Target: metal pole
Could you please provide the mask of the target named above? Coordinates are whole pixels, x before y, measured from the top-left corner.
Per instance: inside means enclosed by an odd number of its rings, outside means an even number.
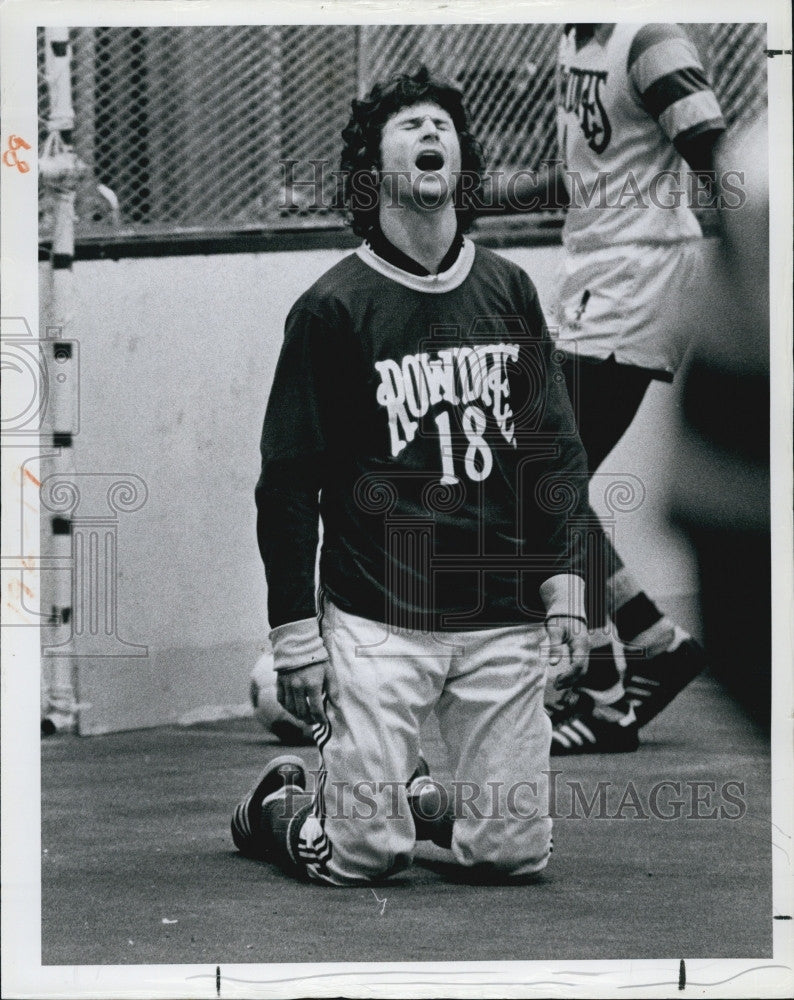
[[[75,189],[82,168],[72,150],[74,119],[71,91],[71,46],[68,28],[46,28],[45,33],[45,64],[50,106],[47,136],[40,159],[41,176],[53,199],[54,217],[51,262],[51,278],[47,330],[48,366],[52,372],[43,426],[45,450],[43,462],[48,471],[74,477],[73,426],[75,379],[66,377],[64,370],[73,360],[73,346],[70,337],[73,309],[72,263],[74,252],[74,219]],[[77,712],[73,658],[60,656],[42,658],[42,732],[71,731],[76,726]],[[50,613],[47,625],[72,629],[73,601],[71,573],[54,571],[50,581]],[[48,518],[42,530],[42,548],[51,556],[70,558],[72,545],[71,524],[64,518]],[[68,642],[63,652],[70,652]]]

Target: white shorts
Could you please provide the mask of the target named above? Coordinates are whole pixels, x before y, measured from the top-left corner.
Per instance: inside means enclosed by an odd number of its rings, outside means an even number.
[[[395,873],[411,864],[415,843],[415,826],[408,806],[406,784],[418,761],[421,725],[435,707],[454,773],[452,854],[460,865],[521,877],[544,868],[551,849],[551,820],[548,816],[548,779],[551,724],[543,706],[545,665],[541,657],[542,626],[518,626],[439,634],[390,632],[387,626],[343,612],[326,600],[321,630],[330,657],[326,675],[326,710],[329,722],[315,737],[322,755],[314,811],[301,826],[297,854],[314,880],[337,885],[363,883]]]
[[[662,245],[621,245],[589,252],[566,252],[562,267],[557,308],[557,342],[564,351],[604,360],[612,356],[620,363],[672,374],[677,370],[694,332],[681,325],[679,317],[698,292],[703,276],[703,240]]]

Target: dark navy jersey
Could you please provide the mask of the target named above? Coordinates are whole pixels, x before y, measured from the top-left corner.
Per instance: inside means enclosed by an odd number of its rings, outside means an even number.
[[[262,470],[257,489],[258,539],[267,574],[271,628],[315,615],[315,572],[319,511],[323,527],[319,582],[334,603],[349,613],[407,628],[449,630],[537,621],[545,616],[538,586],[553,575],[582,572],[572,530],[586,519],[586,461],[534,286],[521,268],[465,239],[455,262],[438,276],[409,273],[364,246],[329,270],[296,302],[289,316],[262,432]]]

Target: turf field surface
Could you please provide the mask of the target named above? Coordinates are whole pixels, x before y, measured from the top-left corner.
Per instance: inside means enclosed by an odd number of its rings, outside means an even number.
[[[268,759],[281,751],[252,719],[183,728],[164,728],[88,738],[56,737],[42,743],[42,960],[44,964],[144,964],[378,961],[445,961],[769,957],[772,943],[769,743],[712,679],[702,676],[644,731],[638,753],[552,759],[558,790],[553,859],[537,884],[523,886],[486,886],[461,883],[446,851],[423,844],[411,871],[377,888],[327,888],[293,882],[273,867],[239,857],[227,831],[231,810]],[[679,819],[652,816],[648,799],[662,781],[680,782],[683,795],[659,794],[657,811],[669,814],[671,797],[686,801]],[[588,798],[606,781],[606,806],[585,819],[571,789],[577,782]],[[425,750],[439,779],[449,777],[434,725],[424,735]],[[310,747],[306,763],[315,767],[317,757]]]

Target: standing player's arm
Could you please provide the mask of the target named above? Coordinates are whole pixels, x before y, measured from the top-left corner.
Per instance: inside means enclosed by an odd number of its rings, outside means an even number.
[[[702,183],[711,193],[715,185],[714,147],[726,128],[719,105],[694,44],[684,28],[676,24],[646,24],[635,34],[628,56],[628,75],[636,100],[657,123]]]
[[[315,568],[319,537],[319,499],[325,462],[325,427],[327,408],[323,401],[325,353],[329,342],[327,326],[310,312],[298,308],[290,314],[265,417],[261,442],[262,466],[256,492],[258,542],[268,582],[268,607],[279,701],[288,712],[305,722],[319,722],[325,717],[322,700],[327,654],[317,622],[315,598]]]
[[[719,141],[725,133],[723,128],[707,128],[702,131],[698,131],[680,136],[674,140],[675,147],[678,152],[687,163],[703,188],[712,196],[716,194],[718,188],[716,170],[716,148]]]
[[[681,156],[686,160],[692,171],[713,187],[716,167],[715,162],[717,145],[724,133],[724,129],[709,128],[702,131],[684,135],[674,140],[674,145]]]
[[[549,656],[552,667],[559,662],[566,646],[570,657],[570,669],[558,675],[554,682],[557,687],[571,686],[583,673],[587,664],[588,644],[584,592],[584,548],[570,529],[570,520],[587,521],[587,463],[565,384],[552,370],[551,358],[553,346],[534,286],[526,278],[526,314],[531,331],[540,339],[546,375],[544,390],[544,408],[540,432],[555,439],[556,455],[538,463],[537,481],[551,474],[554,485],[552,493],[570,496],[570,502],[561,511],[556,503],[545,503],[542,495],[535,495],[536,515],[545,528],[545,554],[549,560],[550,574],[538,588],[546,609],[546,627],[550,645]]]
[[[490,198],[486,199],[482,214],[509,212],[514,213],[562,209],[568,206],[569,196],[562,161],[550,160],[543,162],[538,170],[525,169],[507,173],[499,171],[490,174],[491,189],[492,193]]]

